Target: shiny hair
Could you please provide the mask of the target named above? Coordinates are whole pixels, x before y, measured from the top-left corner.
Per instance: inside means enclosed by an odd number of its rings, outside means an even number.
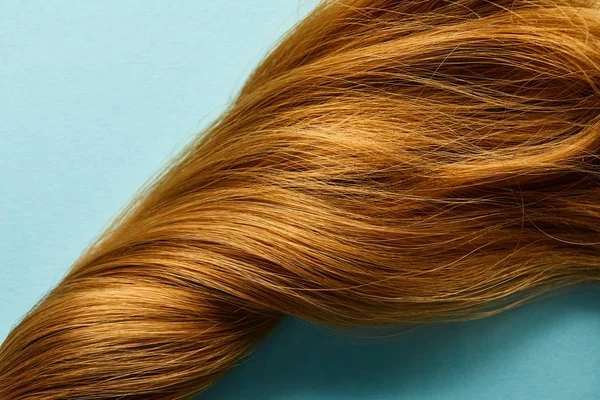
[[[14,328],[0,348],[0,397],[4,399],[178,399],[203,390],[241,359],[285,314],[334,326],[365,326],[459,320],[486,317],[552,289],[600,279],[600,12],[596,3],[582,0],[346,0],[324,2],[290,32],[253,72],[230,107],[154,178],[73,265],[60,283]]]

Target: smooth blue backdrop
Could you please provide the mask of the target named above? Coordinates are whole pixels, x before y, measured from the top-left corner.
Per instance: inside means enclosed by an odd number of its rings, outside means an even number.
[[[144,182],[225,107],[250,71],[282,33],[314,6],[317,1],[240,0],[218,1],[146,1],[142,0],[108,1],[0,1],[0,340],[35,302],[58,281],[68,267]],[[589,288],[526,306],[486,320],[420,328],[383,339],[359,339],[289,318],[259,346],[254,356],[235,369],[199,399],[276,399],[315,400],[352,399],[409,400],[522,399],[575,400],[597,399],[600,392],[600,293]]]

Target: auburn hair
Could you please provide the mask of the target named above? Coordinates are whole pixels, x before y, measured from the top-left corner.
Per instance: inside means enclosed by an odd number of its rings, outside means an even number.
[[[457,320],[486,317],[550,290],[600,279],[600,8],[594,1],[578,0],[326,0],[292,30],[253,72],[230,107],[168,165],[85,251],[60,282],[11,332],[0,348],[0,399],[179,399],[203,390],[234,365],[286,314],[334,326],[363,326]]]

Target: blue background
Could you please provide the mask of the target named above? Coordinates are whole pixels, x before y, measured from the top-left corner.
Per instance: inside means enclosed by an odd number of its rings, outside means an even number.
[[[106,226],[145,181],[225,107],[254,66],[283,33],[315,5],[316,1],[241,0],[237,1],[140,1],[14,1],[0,1],[0,340],[41,296],[57,283],[77,256]],[[363,339],[288,318],[257,350],[253,356],[198,399],[296,399],[309,400],[356,399],[478,399],[597,399],[600,392],[600,292],[587,288],[528,305],[485,320],[404,330],[385,338]]]

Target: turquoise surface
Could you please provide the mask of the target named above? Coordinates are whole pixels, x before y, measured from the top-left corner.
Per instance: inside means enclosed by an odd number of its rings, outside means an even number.
[[[224,108],[251,70],[282,33],[314,6],[316,1],[166,1],[49,1],[1,1],[0,11],[0,339],[4,338],[19,318],[55,284],[85,247],[97,236],[147,179]],[[274,399],[331,400],[335,399],[476,400],[524,399],[580,400],[600,398],[600,292],[590,287],[516,309],[489,319],[466,323],[425,327],[378,339],[361,339],[289,318],[259,346],[253,356],[197,399]]]

